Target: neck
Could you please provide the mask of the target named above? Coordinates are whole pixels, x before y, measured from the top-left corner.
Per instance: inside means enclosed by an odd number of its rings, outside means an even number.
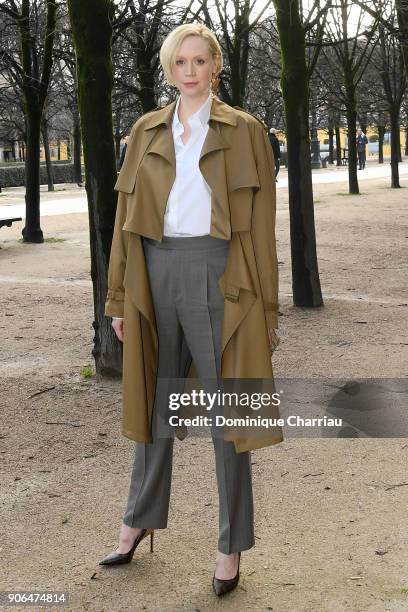
[[[210,91],[208,91],[199,97],[192,98],[185,96],[180,92],[179,115],[180,121],[183,117],[188,118],[198,110],[204,103],[207,99]]]

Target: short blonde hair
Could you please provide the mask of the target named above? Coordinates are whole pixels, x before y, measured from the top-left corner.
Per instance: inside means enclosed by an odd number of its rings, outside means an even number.
[[[207,40],[212,57],[216,60],[215,74],[214,78],[217,78],[223,67],[223,60],[221,47],[214,33],[203,24],[199,24],[191,23],[178,26],[169,33],[162,44],[160,52],[160,62],[163,68],[165,77],[169,84],[174,85],[171,74],[176,55],[182,43],[186,37],[193,35],[199,36]]]

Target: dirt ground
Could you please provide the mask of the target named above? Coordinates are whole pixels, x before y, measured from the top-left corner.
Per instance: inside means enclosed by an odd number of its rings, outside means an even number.
[[[169,528],[156,532],[154,553],[150,554],[147,542],[141,543],[131,564],[108,569],[97,565],[99,560],[115,547],[126,500],[135,444],[120,434],[121,382],[81,377],[80,367],[92,363],[93,312],[87,213],[42,217],[43,235],[64,240],[37,245],[20,243],[22,223],[0,230],[1,346],[0,517],[1,591],[64,590],[70,595],[66,611],[148,611],[272,610],[276,612],[399,612],[408,610],[408,442],[406,438],[285,439],[283,443],[252,453],[256,535],[256,546],[242,554],[240,587],[220,601],[210,589],[217,545],[218,509],[212,440],[193,436],[175,444]],[[407,376],[408,350],[407,239],[407,190],[390,190],[387,179],[361,182],[361,196],[338,195],[347,191],[347,183],[321,184],[315,187],[315,213],[319,266],[324,308],[297,308],[292,303],[287,189],[278,190],[277,234],[280,266],[280,344],[272,359],[276,377],[401,378]],[[8,199],[7,190],[0,197],[0,205]]]

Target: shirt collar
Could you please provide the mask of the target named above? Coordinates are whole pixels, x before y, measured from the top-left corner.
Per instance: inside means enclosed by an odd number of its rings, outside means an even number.
[[[211,91],[206,100],[201,106],[194,114],[189,117],[188,121],[191,126],[197,125],[200,126],[204,126],[208,123],[210,116],[213,95]],[[181,98],[179,94],[176,104],[173,119],[173,127],[177,130],[181,129],[181,133],[184,131],[184,127],[178,116],[178,111]]]

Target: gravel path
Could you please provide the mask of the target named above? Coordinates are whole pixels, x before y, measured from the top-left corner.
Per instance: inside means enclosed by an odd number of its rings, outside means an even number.
[[[120,382],[81,378],[80,366],[92,363],[93,313],[87,213],[43,217],[43,234],[65,241],[33,245],[19,243],[22,224],[0,230],[1,349],[0,360],[2,427],[0,433],[0,549],[2,560],[0,590],[66,590],[70,598],[65,610],[125,611],[272,610],[278,612],[400,612],[408,610],[408,535],[406,510],[408,499],[408,441],[404,438],[288,438],[280,445],[252,452],[256,523],[256,547],[242,554],[240,587],[221,602],[214,597],[211,586],[217,540],[218,503],[211,440],[191,437],[175,444],[169,529],[156,532],[154,553],[143,543],[128,566],[104,569],[96,563],[116,545],[130,477],[134,443],[120,435]],[[406,378],[408,360],[407,227],[406,189],[391,190],[386,179],[365,180],[360,197],[336,195],[347,190],[347,183],[319,184],[315,186],[315,210],[320,276],[325,306],[311,310],[292,306],[287,189],[278,191],[277,233],[280,267],[280,345],[273,358],[276,377],[324,377],[351,381],[358,377]],[[8,202],[7,190],[0,196],[0,204]]]

